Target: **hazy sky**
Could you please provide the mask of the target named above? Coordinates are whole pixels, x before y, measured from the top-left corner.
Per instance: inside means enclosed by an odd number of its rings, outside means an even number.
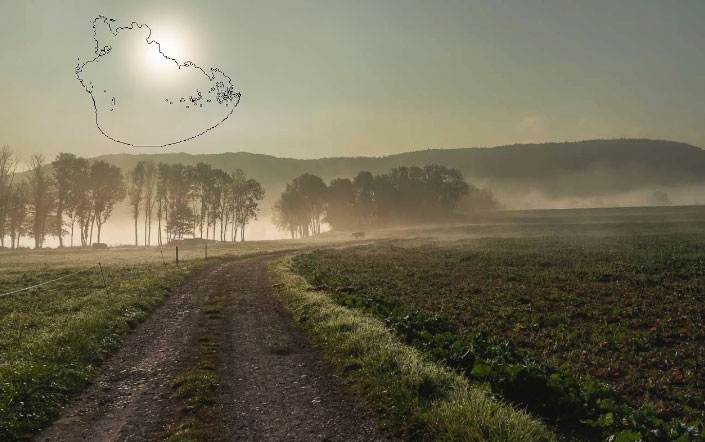
[[[705,1],[621,0],[617,1],[414,1],[410,0],[241,2],[233,1],[1,1],[0,35],[0,144],[9,144],[24,155],[38,150],[51,157],[63,150],[90,156],[106,153],[163,151],[192,153],[244,151],[303,158],[326,156],[377,155],[433,147],[462,147],[593,138],[638,137],[670,139],[705,145]],[[99,14],[117,19],[119,23],[147,23],[167,54],[207,67],[218,67],[231,76],[243,99],[227,123],[195,140],[162,149],[133,148],[108,141],[95,127],[91,99],[74,77],[77,61],[93,58],[92,21]]]

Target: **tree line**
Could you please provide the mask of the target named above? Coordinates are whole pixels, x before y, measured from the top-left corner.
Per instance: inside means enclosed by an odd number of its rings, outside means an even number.
[[[466,183],[460,171],[438,165],[427,165],[423,167],[397,167],[384,174],[374,175],[367,171],[361,171],[351,180],[347,178],[335,178],[327,185],[320,177],[305,173],[288,184],[274,206],[274,221],[279,229],[289,232],[292,238],[304,238],[321,232],[321,223],[326,222],[334,229],[357,229],[372,225],[398,222],[439,220],[453,215],[462,196],[471,194],[480,198],[475,200],[491,209],[500,206],[489,191],[479,189]]]
[[[93,161],[68,153],[61,153],[51,163],[41,154],[32,155],[27,163],[24,180],[18,179],[18,158],[7,145],[0,150],[0,247],[6,247],[6,238],[9,238],[9,248],[17,248],[22,237],[33,238],[35,248],[42,248],[48,236],[57,237],[61,248],[67,236],[71,248],[75,241],[84,247],[101,241],[102,228],[111,216],[116,205],[127,199],[134,222],[135,245],[139,245],[140,217],[143,229],[143,245],[151,245],[153,219],[157,225],[156,245],[190,236],[225,241],[245,240],[245,227],[259,212],[258,204],[264,197],[264,190],[259,182],[246,176],[240,168],[230,173],[203,163],[192,166],[141,161],[125,175],[119,167],[100,160]]]

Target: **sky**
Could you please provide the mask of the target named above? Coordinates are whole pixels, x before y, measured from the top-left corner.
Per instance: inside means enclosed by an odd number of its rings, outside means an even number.
[[[358,0],[282,1],[66,1],[0,0],[0,144],[7,144],[25,158],[37,151],[51,158],[63,150],[86,156],[116,153],[248,151],[286,157],[375,156],[428,148],[480,147],[517,143],[627,137],[670,139],[705,147],[705,4],[702,0],[665,2],[656,0],[588,1],[547,0],[485,1]],[[132,147],[109,140],[96,127],[92,99],[75,77],[76,64],[95,58],[91,24],[98,15],[114,18],[118,24],[145,23],[168,56],[226,72],[242,97],[232,116],[216,128],[188,142],[160,148]]]

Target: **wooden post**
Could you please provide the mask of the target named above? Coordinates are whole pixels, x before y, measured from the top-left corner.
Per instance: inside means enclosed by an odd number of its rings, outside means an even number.
[[[102,265],[100,262],[98,263],[100,270],[101,274],[104,285],[106,295],[109,295],[109,293],[106,281],[104,275]]]
[[[162,249],[161,251],[160,249],[161,258],[162,256],[163,266],[166,267],[165,259],[163,253]]]
[[[178,268],[179,266],[179,250],[177,245],[175,249],[176,259],[176,264]]]

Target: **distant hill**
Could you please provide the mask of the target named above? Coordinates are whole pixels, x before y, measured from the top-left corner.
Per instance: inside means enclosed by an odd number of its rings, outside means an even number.
[[[336,177],[353,177],[360,169],[380,173],[394,167],[435,163],[460,169],[469,181],[482,187],[487,186],[505,200],[518,201],[530,194],[551,206],[550,201],[563,201],[563,205],[628,205],[619,203],[620,195],[661,191],[678,192],[683,189],[705,184],[705,151],[698,147],[679,142],[642,139],[619,139],[537,144],[520,144],[487,148],[430,149],[380,157],[339,157],[315,159],[292,159],[244,152],[194,155],[183,153],[172,153],[141,155],[119,154],[96,157],[129,170],[140,160],[150,160],[155,162],[193,164],[204,162],[228,171],[239,167],[261,182],[267,191],[266,211],[288,181],[304,172],[315,174],[327,180]],[[592,201],[586,204],[570,203],[582,199]],[[513,206],[541,206],[537,203]]]

